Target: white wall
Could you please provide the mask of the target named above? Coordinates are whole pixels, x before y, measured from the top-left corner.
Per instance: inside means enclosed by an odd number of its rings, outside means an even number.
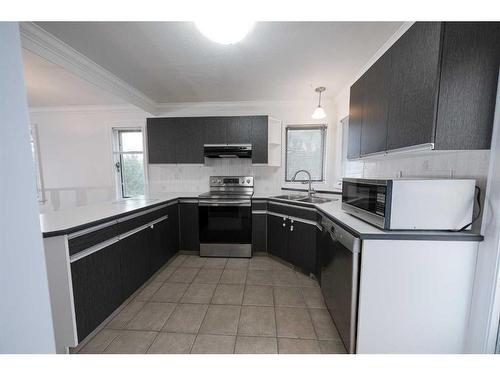
[[[31,123],[37,124],[39,148],[47,202],[40,206],[42,212],[46,211],[71,208],[77,206],[106,201],[115,199],[114,176],[112,153],[112,127],[119,126],[135,126],[144,127],[146,112],[128,107],[79,107],[54,109],[44,108],[30,111],[30,119]]]
[[[114,172],[112,165],[112,147],[111,128],[116,127],[145,126],[148,113],[129,107],[113,107],[34,108],[30,112],[31,122],[37,125],[47,203],[41,206],[41,212],[57,209],[65,209],[82,205],[101,202],[115,199]],[[254,166],[247,160],[208,160],[206,164],[192,165],[171,164],[148,166],[149,186],[151,193],[187,191],[202,192],[208,190],[208,176],[213,175],[237,175],[246,174],[256,176],[256,192],[275,192],[281,188],[284,174],[282,167]],[[311,102],[264,102],[188,103],[162,106],[162,113],[158,116],[198,116],[267,114],[283,121],[284,125],[293,124],[313,124],[310,116],[316,105],[316,98],[312,95]],[[328,135],[329,141],[326,168],[326,183],[316,185],[318,189],[331,189],[336,178],[334,141],[336,132],[335,126],[329,126]],[[324,107],[331,118],[336,118],[327,100]],[[293,187],[302,187],[302,185],[288,184]]]
[[[35,172],[30,148],[27,105],[23,74],[19,33],[17,23],[0,22],[0,88],[0,116],[1,120],[0,155],[0,260],[0,353],[55,353],[55,346],[46,269],[37,206]]]

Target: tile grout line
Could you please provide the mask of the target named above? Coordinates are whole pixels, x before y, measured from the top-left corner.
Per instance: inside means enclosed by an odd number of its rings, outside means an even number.
[[[278,327],[278,323],[276,310],[276,306],[274,294],[274,286],[271,286],[272,290],[273,308],[275,320],[275,326],[276,344],[276,350],[277,354],[281,354],[279,352],[279,346]]]
[[[305,300],[304,292],[302,288],[300,289],[306,305],[307,316],[308,315],[316,338],[315,339],[316,342],[320,351],[320,354],[322,354],[317,332],[316,327],[312,318],[312,316],[308,306]]]

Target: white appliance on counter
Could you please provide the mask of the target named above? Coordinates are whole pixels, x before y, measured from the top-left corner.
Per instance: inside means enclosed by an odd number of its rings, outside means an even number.
[[[470,229],[473,214],[475,190],[475,180],[471,179],[370,179],[344,178],[342,189],[342,209],[348,213],[382,229],[393,230],[458,230],[464,228]]]

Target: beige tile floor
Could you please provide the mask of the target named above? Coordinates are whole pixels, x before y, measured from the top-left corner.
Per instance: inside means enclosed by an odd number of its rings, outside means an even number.
[[[148,281],[111,321],[87,343],[75,349],[79,353],[266,353],[346,353],[337,331],[326,308],[317,282],[310,278],[269,257],[257,256],[250,259],[202,258],[181,253]]]

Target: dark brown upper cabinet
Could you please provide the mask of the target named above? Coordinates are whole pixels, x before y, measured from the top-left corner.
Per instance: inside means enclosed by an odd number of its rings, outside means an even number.
[[[204,144],[226,144],[226,128],[227,120],[222,117],[203,117],[202,120],[204,125],[203,130],[205,132],[204,137]]]
[[[474,22],[416,22],[351,88],[348,153],[349,160],[373,153],[426,145],[438,150],[455,150],[488,149],[490,145],[500,62],[500,23]]]
[[[229,116],[195,117],[153,118],[147,118],[147,136],[149,164],[168,163],[189,163],[200,164],[204,163],[203,145],[208,144],[252,144],[252,163],[268,164],[268,134],[269,118],[266,114],[262,116]]]
[[[442,67],[436,133],[436,148],[446,150],[489,149],[490,145],[500,62],[500,22],[464,22],[446,22],[444,26],[444,36],[442,58]]]
[[[436,114],[439,79],[440,46],[441,32],[441,23],[433,22],[421,22],[413,25],[393,46],[390,50],[392,60],[390,80],[390,85],[388,91],[389,97],[387,149],[391,150],[433,142],[433,132]]]
[[[361,156],[385,151],[387,147],[387,125],[389,90],[391,71],[391,53],[387,52],[365,73],[363,88],[364,92],[362,110],[361,139]]]
[[[181,133],[180,118],[147,118],[147,133],[148,155],[149,163],[153,164],[170,163],[177,163],[176,145],[181,140]]]
[[[226,130],[227,144],[251,144],[251,136],[252,122],[252,118],[248,116],[233,116],[227,118]]]
[[[269,140],[268,127],[269,120],[268,116],[250,116],[251,122],[251,132],[252,154],[252,163],[257,164],[266,164],[270,162],[268,152],[268,138]]]
[[[364,76],[359,79],[351,86],[350,93],[349,123],[348,126],[348,142],[347,159],[353,159],[361,157],[361,131],[363,115],[363,102],[365,90],[365,78]]]

